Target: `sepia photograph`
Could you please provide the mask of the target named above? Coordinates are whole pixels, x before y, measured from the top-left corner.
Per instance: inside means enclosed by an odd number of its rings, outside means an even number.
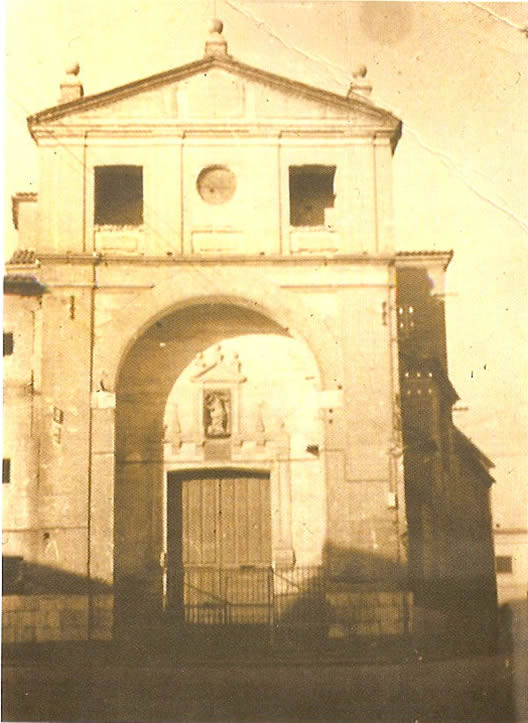
[[[3,721],[475,721],[528,722],[528,3],[319,0],[6,0],[4,7],[4,214],[1,703]]]

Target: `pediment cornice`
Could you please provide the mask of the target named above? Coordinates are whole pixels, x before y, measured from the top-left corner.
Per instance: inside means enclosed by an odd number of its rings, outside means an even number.
[[[344,96],[244,64],[228,56],[204,58],[185,65],[96,94],[82,97],[41,111],[28,118],[28,128],[35,139],[74,131],[76,127],[82,126],[96,132],[98,128],[107,132],[111,129],[115,132],[123,130],[123,126],[128,124],[128,132],[148,134],[158,131],[162,128],[173,131],[184,126],[198,127],[204,123],[200,121],[185,122],[180,118],[177,122],[167,123],[166,119],[146,118],[114,118],[106,120],[97,117],[97,111],[144,93],[152,92],[167,85],[206,75],[215,69],[235,76],[239,79],[256,83],[296,98],[332,108],[344,115],[338,119],[331,118],[320,121],[308,117],[299,124],[296,118],[264,119],[264,126],[269,127],[290,125],[290,121],[300,128],[326,127],[330,130],[344,132],[350,121],[347,115],[356,117],[355,125],[387,132],[396,144],[400,134],[401,122],[389,112],[376,106],[371,100],[353,92]],[[228,122],[232,133],[234,124],[248,128],[248,123],[237,123],[236,119],[230,118],[207,124],[211,130],[217,130]],[[261,119],[254,119],[253,123],[258,129]],[[93,117],[87,118],[86,113],[94,113]]]

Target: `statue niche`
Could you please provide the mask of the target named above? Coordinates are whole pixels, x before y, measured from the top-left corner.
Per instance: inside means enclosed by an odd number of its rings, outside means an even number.
[[[225,439],[231,437],[231,422],[232,416],[231,391],[227,389],[203,389],[203,416],[204,436],[208,439]]]

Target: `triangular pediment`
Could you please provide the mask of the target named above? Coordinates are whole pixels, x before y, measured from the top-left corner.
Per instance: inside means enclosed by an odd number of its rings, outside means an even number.
[[[227,56],[211,57],[92,96],[87,96],[43,111],[27,119],[30,129],[43,125],[52,126],[60,121],[61,126],[72,124],[102,124],[124,119],[133,124],[134,120],[153,123],[166,121],[190,125],[206,121],[249,124],[279,121],[333,121],[346,123],[349,127],[368,126],[396,132],[400,124],[396,118],[386,111],[376,107],[369,99],[353,93],[345,97],[245,65]]]
[[[202,354],[198,355],[194,362],[193,371],[191,381],[203,384],[240,384],[246,381],[246,377],[241,372],[241,366],[240,361],[237,355],[233,356],[230,360],[226,360],[220,346],[214,351],[214,358],[207,358]]]

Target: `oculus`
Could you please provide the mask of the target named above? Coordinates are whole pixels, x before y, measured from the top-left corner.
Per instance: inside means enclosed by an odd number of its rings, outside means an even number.
[[[229,168],[219,165],[214,165],[203,169],[198,176],[197,181],[197,189],[202,199],[208,203],[215,205],[219,205],[228,201],[233,197],[236,189],[236,176]]]

